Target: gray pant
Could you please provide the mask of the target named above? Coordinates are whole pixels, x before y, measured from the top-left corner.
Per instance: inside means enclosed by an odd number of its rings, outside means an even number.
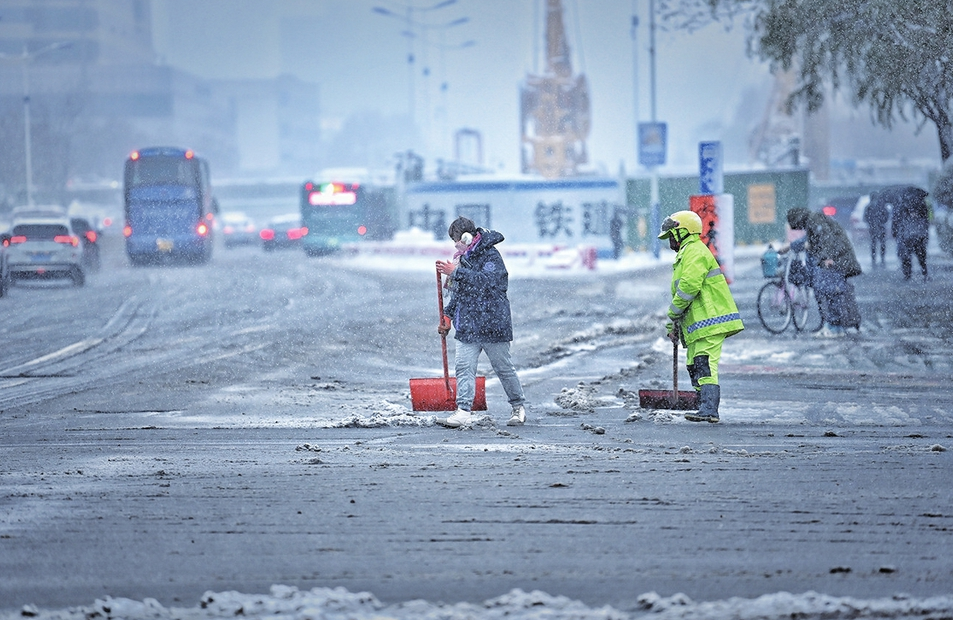
[[[510,357],[510,342],[488,343],[464,343],[457,340],[455,356],[455,371],[457,382],[457,395],[456,400],[458,408],[471,411],[474,398],[478,359],[481,351],[485,351],[494,371],[499,379],[511,405],[516,406],[524,403],[524,397],[522,387]]]

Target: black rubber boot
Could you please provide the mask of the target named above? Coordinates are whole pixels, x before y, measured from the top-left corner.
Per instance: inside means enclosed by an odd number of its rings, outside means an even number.
[[[718,410],[720,402],[720,386],[715,384],[702,384],[700,392],[700,403],[698,412],[685,414],[686,419],[691,421],[717,423],[720,421]]]

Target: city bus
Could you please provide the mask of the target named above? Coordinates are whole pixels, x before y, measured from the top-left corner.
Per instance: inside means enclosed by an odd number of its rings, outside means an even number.
[[[360,182],[319,182],[307,181],[301,187],[301,215],[302,227],[306,232],[302,238],[303,249],[311,257],[338,251],[346,244],[369,240],[391,239],[397,226],[393,210],[392,190]]]
[[[131,263],[135,265],[178,259],[205,264],[211,258],[213,222],[217,208],[210,185],[208,163],[189,150],[169,147],[152,147],[133,152],[126,161],[124,172],[124,233],[127,253]]]

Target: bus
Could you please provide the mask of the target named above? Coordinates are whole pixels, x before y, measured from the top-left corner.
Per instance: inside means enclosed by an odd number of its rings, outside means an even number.
[[[302,238],[303,249],[311,257],[338,251],[346,244],[369,240],[382,240],[392,238],[396,228],[392,188],[378,187],[363,182],[318,182],[308,181],[302,184],[300,201],[302,227],[306,232]]]
[[[124,233],[127,254],[132,264],[137,265],[179,259],[197,263],[208,263],[212,250],[213,223],[217,207],[210,185],[208,163],[189,150],[170,147],[152,147],[133,152],[126,161],[124,172]]]

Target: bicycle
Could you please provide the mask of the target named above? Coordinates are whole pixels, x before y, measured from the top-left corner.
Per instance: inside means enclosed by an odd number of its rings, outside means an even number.
[[[759,319],[767,331],[774,334],[781,334],[793,321],[795,332],[817,332],[823,327],[823,320],[819,305],[809,281],[808,272],[803,251],[798,252],[791,250],[783,255],[779,255],[777,267],[771,275],[765,267],[765,276],[773,278],[760,289],[757,299],[757,310]]]

